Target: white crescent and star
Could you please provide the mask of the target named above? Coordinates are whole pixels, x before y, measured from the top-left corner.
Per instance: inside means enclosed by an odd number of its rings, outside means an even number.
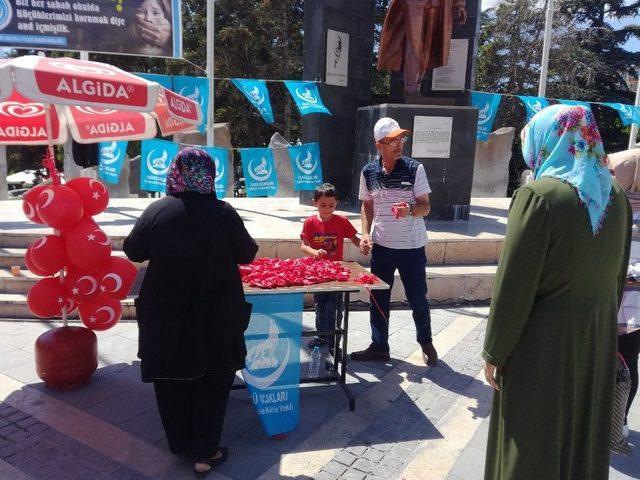
[[[33,206],[28,202],[24,202],[23,205],[24,210],[25,208],[25,213],[27,217],[27,218],[31,219],[35,218],[35,210]]]
[[[108,306],[104,306],[97,309],[94,313],[94,315],[90,317],[90,321],[91,323],[102,324],[107,324],[112,322],[115,318],[115,312],[113,308]],[[109,315],[109,319],[106,321],[102,322],[98,322],[96,316],[102,311],[106,311]]]
[[[110,240],[107,236],[102,230],[98,229],[94,230],[94,232],[95,232],[104,234],[105,240],[101,242],[99,241],[98,240],[98,244],[106,246],[110,246],[111,244]]]
[[[34,242],[33,246],[33,250],[41,248],[45,245],[48,239],[46,238],[48,237],[42,237]]]
[[[98,284],[97,286],[97,281],[93,277],[87,276],[82,276],[84,277],[80,277],[76,282],[76,285],[80,286],[80,284],[83,280],[87,280],[91,283],[91,287],[89,291],[86,292],[82,295],[92,295],[97,290]]]
[[[94,200],[96,200],[100,198],[101,194],[100,192],[93,189],[93,185],[95,184],[99,185],[102,190],[102,194],[106,193],[106,189],[104,185],[100,182],[94,179],[90,179],[89,184],[89,186],[92,192],[92,196]]]

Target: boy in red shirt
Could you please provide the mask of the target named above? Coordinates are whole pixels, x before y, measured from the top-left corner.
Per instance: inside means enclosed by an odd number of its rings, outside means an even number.
[[[346,217],[334,214],[337,204],[337,196],[335,187],[331,184],[325,182],[314,190],[314,204],[318,210],[316,214],[305,220],[301,236],[302,241],[301,248],[303,252],[316,258],[337,261],[343,261],[343,251],[344,239],[348,238],[356,247],[360,247],[360,239],[355,228]],[[321,294],[314,294],[316,317],[316,329],[320,332],[335,330],[335,325],[339,325],[342,319],[342,295],[338,293],[325,293]],[[311,348],[328,344],[329,350],[333,350],[335,337],[331,335],[316,336],[307,346]]]

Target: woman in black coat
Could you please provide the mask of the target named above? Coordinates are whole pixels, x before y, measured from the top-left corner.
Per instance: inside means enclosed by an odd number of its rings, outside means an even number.
[[[170,448],[174,454],[191,456],[196,460],[195,471],[204,474],[227,459],[228,451],[219,444],[228,397],[237,370],[244,368],[246,349],[243,335],[249,320],[250,309],[245,300],[237,264],[251,263],[259,247],[247,232],[239,215],[230,205],[217,199],[215,192],[215,165],[211,157],[203,150],[191,148],[180,152],[173,161],[167,177],[167,196],[153,203],[145,210],[124,242],[124,251],[131,261],[149,263],[136,304],[139,333],[139,353],[143,382],[153,382],[160,414]]]

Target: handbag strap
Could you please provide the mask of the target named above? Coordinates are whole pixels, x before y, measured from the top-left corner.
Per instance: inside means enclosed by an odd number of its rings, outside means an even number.
[[[619,359],[622,363],[625,368],[628,369],[628,366],[622,355],[618,352],[617,351],[617,355]]]

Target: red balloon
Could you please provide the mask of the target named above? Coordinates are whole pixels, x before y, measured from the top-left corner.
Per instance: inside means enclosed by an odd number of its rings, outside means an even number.
[[[109,193],[105,186],[99,181],[91,178],[83,177],[79,177],[66,182],[66,186],[74,190],[80,196],[82,200],[85,217],[89,217],[102,212],[107,208],[109,200]]]
[[[38,214],[37,209],[37,201],[40,194],[43,190],[51,185],[51,183],[44,183],[33,187],[26,192],[23,197],[23,211],[27,218],[32,222],[40,224],[45,224]]]
[[[107,264],[101,269],[99,274],[101,291],[106,295],[121,300],[126,298],[137,275],[137,268],[133,263],[126,259],[112,256]]]
[[[106,330],[118,323],[122,315],[122,307],[120,301],[104,295],[100,295],[97,299],[79,306],[80,317],[85,326],[91,330],[100,331]]]
[[[79,307],[79,303],[76,302],[73,298],[67,297],[64,303],[66,310],[67,315],[71,314],[72,313]]]
[[[49,318],[59,316],[63,305],[68,295],[57,276],[52,278],[45,278],[40,280],[29,289],[27,296],[27,304],[30,311],[39,318]]]
[[[37,240],[30,245],[30,258],[32,262],[41,272],[45,272],[45,276],[53,275],[60,271],[68,262],[64,241],[61,237],[53,235],[48,235]]]
[[[71,227],[79,221],[83,215],[83,209],[82,200],[78,194],[72,189],[64,185],[50,185],[42,190],[38,197],[36,208],[38,214],[44,223],[56,229],[63,229]]]
[[[98,275],[75,267],[69,267],[65,276],[64,283],[65,288],[68,290],[70,298],[76,302],[82,304],[97,298],[100,294],[99,279]]]
[[[85,219],[63,232],[65,243],[67,256],[72,264],[82,269],[91,271],[99,269],[107,263],[111,255],[111,242],[105,232],[98,227],[96,223],[89,219]]]
[[[33,262],[31,256],[31,246],[29,246],[26,251],[25,256],[25,264],[28,270],[34,274],[40,276],[44,276],[42,277],[49,276],[49,274],[48,273],[38,268]]]

